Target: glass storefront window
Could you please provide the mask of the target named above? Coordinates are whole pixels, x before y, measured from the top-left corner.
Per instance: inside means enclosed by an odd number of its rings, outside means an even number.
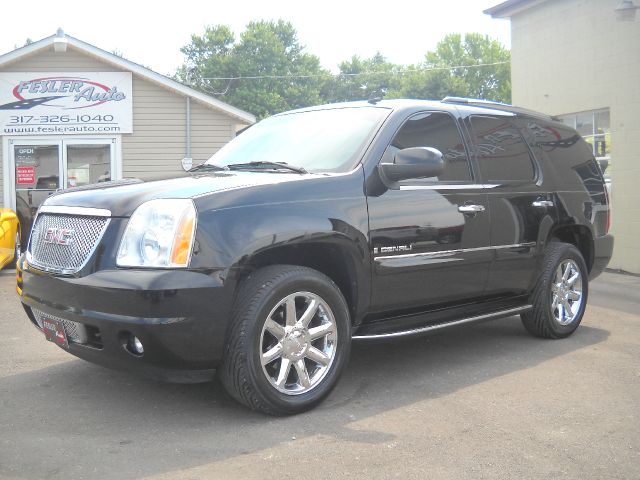
[[[111,180],[111,152],[110,145],[90,145],[73,144],[67,146],[67,188],[103,182]]]
[[[56,190],[59,186],[59,147],[56,145],[20,145],[14,147],[16,189],[20,190],[29,189],[49,189]]]
[[[576,124],[575,128],[583,137],[586,136],[593,135],[594,129],[594,117],[592,112],[586,112],[584,113],[580,113],[576,115]]]
[[[595,122],[596,131],[609,132],[610,128],[610,114],[608,109],[604,111],[600,111],[594,112]]]
[[[16,209],[22,226],[23,238],[27,236],[30,231],[33,219],[39,206],[56,190],[60,187],[60,146],[56,144],[25,144],[21,145],[14,145],[13,152],[15,167],[15,181]]]
[[[48,197],[57,190],[110,181],[113,177],[114,139],[53,138],[49,140],[12,140],[11,156],[10,160],[14,165],[14,177],[15,209],[21,222],[23,237],[27,238],[37,210]]]
[[[611,143],[610,120],[610,112],[608,108],[599,110],[589,111],[557,116],[563,123],[576,129],[582,136],[592,147],[593,153],[601,167],[607,180],[611,177]]]

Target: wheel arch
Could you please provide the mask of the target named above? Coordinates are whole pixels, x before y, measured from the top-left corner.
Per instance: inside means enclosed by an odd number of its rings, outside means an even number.
[[[250,256],[244,257],[234,268],[238,282],[242,282],[251,272],[270,265],[291,265],[308,267],[320,272],[330,278],[337,286],[343,295],[347,303],[352,324],[357,324],[369,295],[369,283],[366,279],[368,274],[365,270],[362,255],[355,245],[348,246],[341,242],[329,242],[324,240],[320,242],[303,242],[290,245],[280,245],[257,252]]]
[[[591,230],[587,227],[583,225],[560,225],[550,230],[550,231],[546,242],[559,241],[574,245],[581,253],[590,273],[594,262],[594,244]]]

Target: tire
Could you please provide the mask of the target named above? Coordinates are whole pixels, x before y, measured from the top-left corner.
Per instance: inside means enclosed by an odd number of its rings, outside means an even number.
[[[350,320],[346,301],[333,281],[321,273],[307,267],[276,265],[263,268],[253,273],[242,282],[235,298],[231,322],[227,335],[222,364],[218,371],[222,383],[230,395],[249,408],[276,416],[300,413],[316,406],[328,395],[335,385],[348,360],[351,342]]]
[[[588,295],[588,272],[585,261],[580,252],[576,247],[570,244],[558,242],[550,242],[545,250],[541,273],[532,295],[532,301],[533,309],[520,315],[526,331],[537,337],[554,339],[563,338],[572,334],[580,324],[585,311]]]
[[[11,268],[15,268],[17,264],[19,257],[22,254],[21,241],[20,227],[18,224],[16,231],[16,233],[14,243],[14,257],[10,265]]]

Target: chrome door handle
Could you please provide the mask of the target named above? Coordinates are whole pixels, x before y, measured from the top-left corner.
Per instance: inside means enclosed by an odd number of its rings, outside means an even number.
[[[462,213],[476,213],[485,211],[485,207],[482,205],[477,205],[473,204],[475,205],[462,205],[458,207],[458,211]]]
[[[541,207],[539,208],[546,207],[552,207],[554,206],[554,202],[549,200],[537,200],[533,202],[532,201],[532,206],[535,207]]]

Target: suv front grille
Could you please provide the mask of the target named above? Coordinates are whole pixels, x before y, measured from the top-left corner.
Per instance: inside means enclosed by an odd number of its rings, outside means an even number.
[[[32,231],[28,251],[28,262],[38,268],[56,273],[69,274],[76,273],[86,264],[105,231],[109,221],[109,217],[40,212],[37,217]]]

